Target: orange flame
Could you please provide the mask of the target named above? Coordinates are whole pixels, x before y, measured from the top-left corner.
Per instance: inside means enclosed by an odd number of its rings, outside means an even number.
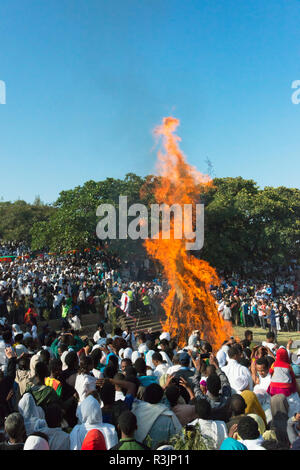
[[[187,344],[187,340],[193,330],[199,330],[203,339],[208,340],[216,350],[231,334],[231,328],[218,313],[215,299],[210,291],[210,285],[220,283],[215,270],[205,261],[197,258],[185,249],[186,240],[184,234],[182,239],[174,239],[174,219],[171,219],[170,239],[163,239],[161,229],[157,239],[146,239],[145,244],[148,254],[161,263],[166,278],[170,287],[168,295],[163,304],[167,319],[163,324],[164,331],[169,331],[171,335],[177,337],[180,348]],[[163,142],[165,153],[158,152],[158,171],[161,178],[160,182],[155,185],[154,191],[155,199],[158,204],[164,203],[170,206],[174,204],[192,204],[194,209],[201,196],[208,188],[212,187],[212,180],[206,175],[201,174],[197,169],[189,165],[179,148],[178,143],[181,139],[174,133],[180,121],[172,117],[163,118],[163,124],[155,129],[155,135],[163,137]],[[190,223],[195,222],[194,217]]]

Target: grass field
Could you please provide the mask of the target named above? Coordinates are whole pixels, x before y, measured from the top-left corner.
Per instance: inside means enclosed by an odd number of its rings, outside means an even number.
[[[259,343],[265,340],[266,338],[266,334],[268,330],[265,330],[261,328],[256,328],[252,327],[246,328],[240,327],[234,327],[234,336],[235,336],[241,339],[241,340],[244,339],[244,333],[246,329],[252,330],[253,334],[253,342],[255,343]],[[279,345],[286,346],[287,343],[289,339],[292,339],[293,341],[300,340],[300,332],[283,332],[281,331],[277,333],[277,341]]]

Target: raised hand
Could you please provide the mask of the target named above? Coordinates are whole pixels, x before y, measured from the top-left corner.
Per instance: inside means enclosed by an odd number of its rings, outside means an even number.
[[[5,350],[5,354],[8,359],[10,359],[17,356],[16,355],[16,354],[12,347],[6,347]]]
[[[217,368],[219,368],[219,364],[217,359],[211,352],[209,359],[209,360],[210,365],[214,365]]]
[[[237,432],[238,424],[233,424],[230,429],[228,433],[228,437],[235,438],[236,438]]]

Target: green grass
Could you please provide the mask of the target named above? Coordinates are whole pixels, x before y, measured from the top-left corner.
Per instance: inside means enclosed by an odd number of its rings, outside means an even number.
[[[253,332],[253,342],[256,343],[260,343],[266,339],[266,334],[268,330],[265,330],[261,328],[253,327],[246,328],[242,327],[234,327],[234,335],[240,339],[244,339],[244,333],[247,328]],[[289,339],[292,339],[293,341],[300,340],[300,333],[298,332],[285,332],[281,331],[277,333],[277,341],[279,345],[286,346],[287,343]]]

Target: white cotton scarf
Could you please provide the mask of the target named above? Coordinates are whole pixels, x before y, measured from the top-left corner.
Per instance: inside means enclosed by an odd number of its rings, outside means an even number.
[[[94,397],[90,395],[82,401],[82,402],[78,407],[76,415],[81,423],[76,425],[71,432],[70,437],[70,450],[81,450],[81,447],[87,432],[93,429],[97,429],[101,431],[105,439],[107,449],[109,449],[118,443],[118,437],[114,426],[103,422],[101,408],[99,402]]]

